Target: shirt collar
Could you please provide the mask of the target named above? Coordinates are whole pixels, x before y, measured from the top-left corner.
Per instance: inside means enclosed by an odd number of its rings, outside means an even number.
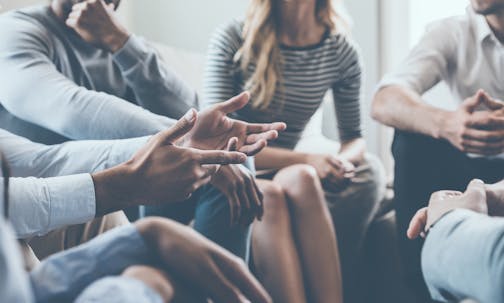
[[[496,38],[488,23],[486,19],[483,15],[479,14],[476,13],[471,6],[467,6],[467,13],[474,26],[475,35],[480,43],[484,43],[482,42],[489,37],[492,37],[496,39]]]

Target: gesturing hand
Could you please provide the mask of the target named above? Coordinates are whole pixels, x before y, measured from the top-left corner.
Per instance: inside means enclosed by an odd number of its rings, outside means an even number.
[[[432,194],[428,206],[419,210],[414,216],[411,221],[406,235],[411,239],[414,239],[423,234],[427,230],[446,213],[454,209],[467,209],[482,213],[488,213],[488,209],[487,202],[485,184],[480,180],[472,180],[464,193],[456,191],[439,191]]]
[[[149,247],[151,247],[169,273],[190,285],[193,292],[202,294],[215,302],[250,302],[265,303],[272,302],[270,297],[256,279],[252,275],[243,261],[199,234],[192,229],[169,220],[157,218],[152,218],[139,221],[135,224]]]
[[[226,116],[244,107],[249,101],[250,96],[247,91],[227,101],[216,105],[206,110],[200,112],[198,121],[195,126],[183,139],[180,143],[181,145],[206,150],[210,149],[217,150],[225,149],[228,143],[229,138],[234,137],[238,138],[237,146],[237,150],[250,156],[255,154],[262,150],[266,145],[268,140],[276,139],[278,135],[278,131],[283,131],[286,127],[285,123],[276,123],[254,124],[236,120]]]
[[[119,166],[97,173],[93,175],[97,200],[97,213],[102,213],[107,211],[106,207],[113,208],[115,203],[115,209],[122,209],[126,200],[132,205],[145,204],[158,204],[164,202],[174,202],[186,200],[197,189],[210,181],[212,176],[218,169],[220,165],[244,163],[247,157],[243,153],[231,151],[206,151],[190,148],[179,147],[173,144],[177,140],[191,130],[197,120],[197,114],[196,110],[191,110],[171,128],[152,137],[147,144],[134,155],[131,160]],[[228,146],[236,146],[236,138],[231,138]]]
[[[213,176],[211,183],[226,196],[230,207],[230,213],[231,217],[230,221],[231,225],[241,224],[247,227],[256,218],[260,220],[263,214],[263,196],[255,181],[254,175],[244,167],[239,165],[228,165],[230,166],[223,167]]]
[[[80,37],[85,41],[100,48],[107,50],[113,53],[120,49],[126,42],[130,35],[124,26],[120,23],[115,14],[115,8],[113,3],[107,4],[102,0],[86,0],[73,5],[72,10],[66,21],[67,26],[75,30]]]
[[[451,113],[444,121],[445,125],[442,130],[441,137],[447,140],[460,151],[482,155],[496,155],[504,152],[504,103],[495,100],[482,90],[480,90],[472,97],[465,100],[458,110]],[[486,107],[488,110],[477,110],[481,107]]]

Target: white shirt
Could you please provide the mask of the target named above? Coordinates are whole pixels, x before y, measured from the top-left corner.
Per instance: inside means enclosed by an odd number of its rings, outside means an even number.
[[[441,81],[446,82],[450,89],[455,102],[460,104],[467,98],[474,95],[479,89],[483,89],[495,98],[504,100],[504,47],[497,39],[488,24],[484,16],[476,14],[472,8],[468,8],[466,15],[453,17],[438,21],[430,25],[420,42],[413,48],[406,59],[397,70],[385,76],[379,85],[379,88],[391,85],[401,85],[412,89],[421,95]]]
[[[438,21],[430,25],[420,42],[413,48],[406,59],[397,70],[385,76],[380,83],[378,89],[392,85],[399,85],[407,87],[422,95],[442,80],[447,84],[451,92],[454,103],[459,105],[467,98],[473,96],[479,89],[483,89],[493,97],[504,101],[504,86],[502,80],[504,76],[504,46],[498,41],[483,15],[476,14],[470,6],[464,16],[457,16]],[[488,158],[504,158],[503,154]],[[467,154],[471,157],[484,157],[479,155]]]
[[[68,225],[84,223],[94,218],[96,209],[94,186],[90,173],[106,169],[126,161],[139,149],[146,143],[149,137],[121,140],[73,141],[58,145],[46,145],[35,143],[10,133],[4,130],[0,130],[0,147],[11,169],[10,190],[10,219],[18,238],[25,238],[36,235],[42,235],[54,229]]]

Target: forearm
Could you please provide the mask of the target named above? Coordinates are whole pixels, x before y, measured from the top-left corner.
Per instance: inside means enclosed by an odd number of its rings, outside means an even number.
[[[355,165],[359,165],[364,159],[366,148],[366,144],[363,138],[358,138],[347,142],[343,142],[341,146],[340,150],[338,154],[343,158],[349,161]]]
[[[401,130],[424,134],[434,138],[441,138],[442,134],[443,124],[449,112],[432,106],[427,104],[422,100],[420,95],[410,89],[395,85],[397,86],[388,86],[383,88],[375,95],[372,108],[372,117],[376,120],[388,126]]]
[[[259,154],[255,156],[255,162],[257,171],[258,170],[273,169],[278,170],[292,165],[299,164],[303,164],[307,163],[307,158],[308,154],[294,151],[287,149],[271,147],[265,147]]]
[[[482,302],[502,302],[504,299],[502,286],[504,282],[504,241],[502,241],[504,234],[504,220],[499,218],[493,218],[470,211],[458,209],[448,214],[437,222],[429,231],[422,253],[422,267],[427,284],[434,299],[439,300],[455,300],[459,301],[469,298]]]

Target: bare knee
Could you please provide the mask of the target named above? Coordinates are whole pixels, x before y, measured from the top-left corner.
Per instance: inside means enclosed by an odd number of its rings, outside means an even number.
[[[295,206],[310,207],[316,207],[325,206],[324,192],[316,171],[312,166],[306,165],[294,165],[280,171],[275,178],[275,181],[282,185],[284,191],[289,199]]]
[[[283,188],[275,182],[262,180],[257,183],[263,193],[264,199],[263,198],[264,206],[264,216],[263,220],[270,221],[278,223],[282,221],[288,220],[289,215],[289,211]]]

